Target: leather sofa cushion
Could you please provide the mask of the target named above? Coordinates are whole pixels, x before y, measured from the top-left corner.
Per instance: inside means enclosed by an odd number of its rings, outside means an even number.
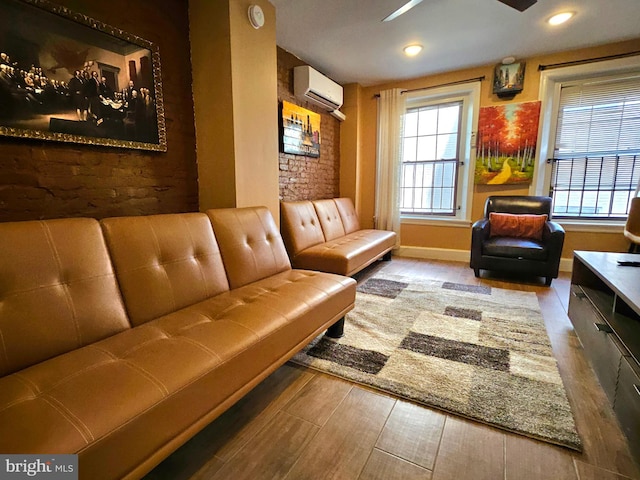
[[[514,214],[490,212],[489,222],[490,224],[490,237],[501,236],[523,238],[529,238],[538,240],[542,240],[544,228],[548,218],[547,215],[521,214]]]
[[[490,212],[508,213],[515,214],[536,214],[540,215],[545,214],[551,219],[552,197],[540,196],[506,195],[489,196],[485,203],[484,213],[485,218],[489,218]]]
[[[292,268],[282,238],[270,212],[266,207],[247,207],[243,208],[213,209],[207,212],[210,218],[219,246],[229,282],[231,288],[236,288],[287,270]]]
[[[96,343],[68,353],[0,379],[0,451],[4,453],[80,453],[80,470],[92,472],[92,478],[122,478],[139,464],[141,458],[166,456],[174,442],[187,439],[204,426],[326,328],[328,319],[338,319],[351,309],[355,300],[355,280],[319,272],[288,270],[264,280],[221,294]],[[48,428],[56,435],[44,434]]]
[[[306,249],[293,257],[292,262],[295,268],[325,271],[329,271],[343,275],[350,276],[369,264],[394,247],[396,236],[394,232],[379,230],[364,229],[344,236]]]
[[[2,300],[0,311],[0,375],[5,375],[110,336],[130,327],[120,295],[108,252],[98,223],[95,219],[71,218],[54,220],[0,223],[0,296]]]
[[[101,222],[132,325],[137,325],[198,302],[229,289],[228,281],[210,221],[205,213],[184,213],[156,215],[106,218]]]
[[[353,203],[350,198],[344,197],[334,199],[342,220],[343,226],[346,234],[360,230],[361,228],[358,216],[355,210]]]
[[[326,199],[322,200],[316,200],[312,202],[316,210],[322,229],[326,241],[330,241],[345,236],[345,231],[341,217],[336,204],[333,199]]]
[[[281,232],[287,250],[292,258],[301,251],[312,246],[317,245],[324,242],[325,240],[321,225],[314,206],[310,201],[295,201],[293,202],[281,202]]]
[[[547,259],[548,255],[548,250],[540,241],[532,239],[511,237],[492,237],[483,243],[482,250],[483,255],[500,257],[519,258],[530,260],[539,260],[543,261]]]

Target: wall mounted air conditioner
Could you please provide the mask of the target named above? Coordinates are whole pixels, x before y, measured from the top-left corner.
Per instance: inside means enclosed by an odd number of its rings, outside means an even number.
[[[343,87],[338,84],[309,66],[294,67],[294,94],[298,99],[308,101],[325,109],[330,112],[339,109],[343,102]]]

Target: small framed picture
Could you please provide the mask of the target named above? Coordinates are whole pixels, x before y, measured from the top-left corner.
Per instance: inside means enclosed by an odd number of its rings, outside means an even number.
[[[281,131],[281,152],[317,158],[320,157],[320,132],[321,118],[320,114],[311,111],[289,102],[283,100],[281,110],[280,121]]]
[[[512,97],[523,90],[525,67],[525,62],[517,62],[519,63],[503,64],[498,64],[495,68],[494,76],[493,93],[501,97]]]

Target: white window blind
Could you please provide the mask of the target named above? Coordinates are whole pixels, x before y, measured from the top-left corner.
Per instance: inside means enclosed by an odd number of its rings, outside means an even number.
[[[562,85],[557,126],[550,192],[554,202],[553,213],[555,217],[575,218],[614,219],[626,217],[631,199],[635,194],[640,176],[640,74],[619,77],[567,83]]]
[[[428,215],[455,215],[459,159],[460,130],[462,101],[455,101],[407,109],[404,119],[403,138],[403,155],[401,189],[401,213]]]

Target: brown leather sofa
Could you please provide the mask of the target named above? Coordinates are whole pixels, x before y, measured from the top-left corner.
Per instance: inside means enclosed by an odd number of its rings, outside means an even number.
[[[347,276],[351,276],[363,269],[381,257],[387,260],[391,259],[391,252],[396,242],[396,232],[368,229],[361,229],[359,220],[351,199],[347,198],[337,198],[309,201],[281,202],[281,232],[293,267],[334,273]]]
[[[335,324],[355,305],[355,280],[321,272],[292,269],[279,232],[266,207],[212,210],[208,212],[112,218],[100,221],[82,218],[0,224],[0,453],[78,453],[80,479],[101,479],[140,478],[323,331]]]

